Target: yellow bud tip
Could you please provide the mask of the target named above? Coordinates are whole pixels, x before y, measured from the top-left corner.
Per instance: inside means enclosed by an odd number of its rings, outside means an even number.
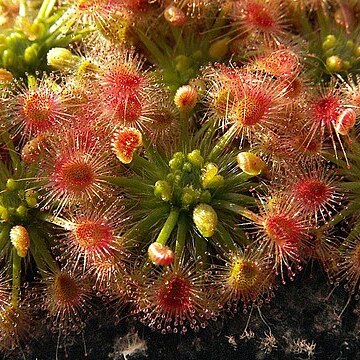
[[[327,69],[331,72],[337,72],[342,70],[343,68],[343,61],[339,56],[335,55],[331,56],[330,56],[326,59],[326,63]]]
[[[242,152],[237,155],[237,161],[238,165],[243,172],[247,174],[252,176],[256,176],[260,174],[266,167],[266,163],[260,158],[254,154],[249,152]]]
[[[47,64],[57,69],[74,69],[78,66],[79,62],[79,58],[71,53],[72,52],[67,49],[63,48],[53,48],[48,51],[47,56]]]
[[[30,238],[28,232],[25,227],[24,227],[20,225],[15,225],[10,231],[10,240],[15,249],[16,249],[18,256],[22,257],[26,257],[30,244]]]
[[[218,219],[216,211],[208,204],[201,203],[197,205],[194,209],[193,214],[193,220],[197,228],[202,236],[206,237],[210,237],[214,235],[218,223]]]

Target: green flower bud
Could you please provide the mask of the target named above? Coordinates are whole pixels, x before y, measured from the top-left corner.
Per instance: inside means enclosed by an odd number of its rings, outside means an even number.
[[[355,47],[353,52],[356,57],[359,58],[360,56],[360,46],[357,46]]]
[[[237,162],[240,169],[245,173],[252,176],[256,176],[260,174],[266,167],[266,163],[260,158],[254,154],[249,152],[242,152],[237,155]]]
[[[157,197],[166,202],[171,200],[172,196],[172,188],[170,184],[166,181],[162,180],[160,180],[155,183],[154,194]]]
[[[197,205],[194,209],[193,214],[193,220],[197,228],[201,234],[205,237],[210,237],[214,235],[218,221],[217,213],[215,211],[210,205],[201,203]]]
[[[17,215],[21,218],[25,218],[27,216],[28,210],[26,206],[24,205],[20,205],[16,210]]]
[[[169,162],[169,165],[172,170],[178,170],[182,169],[185,160],[185,156],[182,152],[178,152],[174,154],[172,158]]]
[[[37,195],[36,191],[32,190],[27,190],[25,194],[25,201],[30,208],[34,208],[36,206],[37,202]]]
[[[343,61],[339,56],[335,55],[333,56],[331,56],[326,59],[326,66],[329,72],[338,72],[342,70],[343,70]]]
[[[78,56],[72,54],[68,49],[62,48],[54,48],[49,50],[47,54],[47,64],[57,69],[73,69],[77,67],[80,61]]]
[[[23,34],[16,32],[12,32],[7,38],[7,44],[9,48],[17,49],[18,48],[20,43],[25,42],[23,41],[27,39],[25,37]]]
[[[191,172],[192,170],[192,166],[190,162],[185,162],[183,166],[183,171],[187,172]]]
[[[18,189],[19,187],[17,182],[13,179],[9,178],[6,183],[6,186],[7,190],[12,191],[14,191]]]
[[[182,72],[190,68],[192,63],[190,58],[184,55],[180,55],[175,58],[175,63],[176,63],[175,67],[177,71]]]
[[[39,48],[38,44],[35,43],[25,49],[24,54],[24,60],[26,64],[34,64],[38,59],[38,54]]]
[[[224,38],[216,41],[210,46],[209,51],[209,55],[212,60],[218,61],[220,60],[228,53],[229,47],[230,37],[226,37]]]
[[[219,175],[218,174],[218,167],[213,163],[208,163],[205,168],[205,170],[201,178],[202,180],[202,186],[204,189],[215,188],[222,186],[224,181],[223,176]]]
[[[194,166],[200,168],[202,167],[204,162],[204,158],[201,155],[200,150],[196,149],[197,150],[193,150],[191,153],[187,154],[187,160]]]
[[[9,214],[7,208],[4,208],[6,207],[0,205],[0,217],[1,219],[6,221],[7,220],[9,219]]]
[[[327,35],[325,39],[323,43],[322,42],[322,47],[325,51],[330,49],[334,47],[335,47],[337,39],[336,38],[334,35]]]
[[[199,197],[200,194],[198,190],[196,190],[191,187],[185,187],[183,190],[181,200],[183,206],[186,207],[191,205],[198,201]]]
[[[2,55],[2,63],[4,67],[12,67],[15,63],[15,56],[14,52],[10,49],[5,49]]]

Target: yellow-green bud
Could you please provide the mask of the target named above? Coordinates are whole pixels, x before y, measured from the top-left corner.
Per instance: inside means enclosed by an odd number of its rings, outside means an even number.
[[[328,50],[334,47],[335,47],[337,39],[336,38],[334,35],[327,35],[322,45],[323,50]]]
[[[353,52],[356,57],[359,58],[360,56],[360,46],[357,46],[355,47]]]
[[[15,249],[16,249],[18,256],[22,257],[26,257],[30,244],[30,238],[28,232],[25,227],[21,226],[22,225],[13,226],[10,232],[10,240]]]
[[[218,61],[220,60],[228,53],[229,47],[230,37],[226,37],[224,38],[216,41],[210,46],[209,51],[209,55],[212,60]]]
[[[177,71],[182,72],[190,68],[191,64],[191,59],[188,57],[184,55],[180,55],[175,58],[176,65],[175,66]]]
[[[25,196],[25,200],[27,204],[30,208],[34,208],[36,206],[37,202],[37,192],[34,190],[30,189],[26,191]]]
[[[30,32],[32,36],[30,39],[30,40],[34,40],[41,37],[44,34],[45,30],[45,25],[42,23],[36,20],[31,24],[30,28]]]
[[[266,163],[260,158],[254,154],[249,152],[242,152],[237,155],[237,162],[240,169],[245,173],[249,175],[254,176],[259,175],[266,167]]]
[[[172,188],[170,184],[166,181],[162,180],[160,180],[155,183],[154,191],[154,195],[164,201],[170,201],[172,197]]]
[[[7,190],[12,191],[14,191],[18,189],[18,184],[14,179],[10,178],[9,178],[6,183],[6,186]]]
[[[3,66],[8,67],[10,67],[14,65],[15,61],[15,56],[14,52],[10,49],[5,49],[2,55],[2,62]]]
[[[199,191],[196,190],[191,187],[185,187],[182,192],[182,196],[181,199],[182,205],[186,207],[187,206],[191,205],[196,202],[199,198]]]
[[[219,175],[218,174],[218,167],[213,163],[208,163],[205,168],[205,170],[201,178],[202,180],[202,187],[205,189],[220,187],[223,183],[224,181],[223,176]]]
[[[17,215],[22,218],[25,218],[27,215],[28,210],[26,206],[22,205],[20,205],[16,210]]]
[[[342,70],[343,68],[343,61],[339,56],[335,55],[331,56],[326,59],[326,63],[327,69],[331,72],[337,72]]]
[[[169,162],[169,165],[172,170],[178,170],[182,169],[185,160],[185,156],[182,152],[178,152],[174,154],[172,158]]]
[[[49,50],[47,54],[47,64],[57,69],[72,69],[76,68],[79,64],[79,57],[75,55],[72,54],[70,50],[63,48],[54,48]]]
[[[1,220],[5,220],[5,221],[9,219],[9,214],[7,208],[4,208],[6,207],[0,205],[0,216]]]
[[[211,206],[207,204],[202,203],[197,205],[194,209],[193,214],[193,220],[195,224],[201,235],[205,237],[210,237],[214,235],[218,221],[217,213],[215,211]]]
[[[204,158],[201,155],[200,150],[196,149],[191,152],[192,153],[187,154],[187,159],[192,165],[197,167],[200,168],[202,167],[204,162]]]
[[[343,68],[344,70],[348,70],[350,69],[352,65],[351,65],[350,61],[346,60],[344,61],[343,62]]]
[[[16,32],[12,32],[7,38],[7,43],[8,47],[16,49],[18,48],[18,44],[26,39],[24,35],[20,33]]]
[[[30,64],[32,64],[36,62],[37,61],[39,48],[38,44],[35,43],[25,49],[24,54],[24,59],[25,63]]]
[[[80,62],[77,68],[77,75],[81,77],[82,76],[96,75],[101,73],[101,69],[97,65],[93,63],[88,60],[84,60]]]
[[[349,39],[346,43],[347,49],[348,47],[351,51],[353,49],[355,44],[354,45],[354,41],[350,40]]]

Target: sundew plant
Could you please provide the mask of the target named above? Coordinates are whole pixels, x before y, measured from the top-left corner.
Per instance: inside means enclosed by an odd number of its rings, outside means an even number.
[[[0,0],[0,350],[6,357],[15,355],[48,329],[64,344],[82,337],[86,324],[100,306],[131,315],[156,332],[181,334],[202,329],[229,312],[257,307],[276,298],[276,290],[295,278],[309,262],[318,262],[327,274],[330,288],[345,287],[348,293],[343,305],[359,297],[360,269],[360,145],[358,126],[360,115],[360,4],[354,0]]]

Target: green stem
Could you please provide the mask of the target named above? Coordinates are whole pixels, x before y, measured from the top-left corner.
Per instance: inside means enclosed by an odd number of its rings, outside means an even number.
[[[168,217],[159,234],[155,242],[165,245],[170,236],[178,221],[179,215],[180,212],[178,208],[172,208]]]
[[[151,163],[156,164],[156,166],[161,168],[162,171],[163,169],[167,175],[168,169],[168,165],[163,158],[158,150],[151,141],[145,137],[143,139],[143,144],[146,151],[146,155],[149,159]]]
[[[22,17],[26,17],[27,13],[27,5],[26,0],[20,0],[19,3],[19,16]]]
[[[8,223],[1,223],[0,238],[0,254],[1,254],[4,248],[9,244],[10,244],[10,239],[9,234],[11,229],[11,225]]]
[[[206,251],[207,249],[207,241],[204,237],[200,236],[197,234],[195,234],[195,245],[196,263],[197,269],[202,272],[205,268],[208,262]]]
[[[151,214],[146,217],[142,220],[136,223],[136,225],[131,228],[124,236],[127,239],[131,239],[129,240],[135,239],[149,232],[149,229],[161,219],[165,214],[169,212],[169,207],[170,206],[166,205],[152,211]]]
[[[235,250],[237,249],[235,244],[232,238],[229,233],[222,224],[218,223],[217,225],[216,232],[220,238],[220,240],[219,241],[224,245],[227,250]]]
[[[178,223],[177,234],[176,238],[175,253],[175,265],[178,265],[183,255],[183,251],[185,247],[187,231],[187,226],[186,219],[184,215],[180,215]]]
[[[59,217],[48,214],[50,213],[40,212],[37,216],[38,219],[41,220],[45,221],[51,224],[58,225],[58,226],[66,229],[69,222]]]
[[[46,19],[48,17],[52,10],[56,2],[56,0],[43,0],[42,4],[35,19],[36,20],[42,19]]]
[[[190,149],[185,148],[186,144],[188,144],[189,140],[189,112],[187,111],[180,111],[180,136],[181,146],[183,147],[182,151],[186,152]]]
[[[144,193],[152,193],[153,191],[153,185],[145,184],[143,180],[140,180],[128,177],[118,177],[106,176],[102,176],[100,179],[107,182],[108,183],[121,187],[127,188],[138,192]]]
[[[219,139],[214,147],[211,151],[206,160],[210,162],[215,160],[224,150],[232,141],[234,136],[236,132],[236,130],[235,126],[233,126],[223,134],[223,136]]]
[[[163,55],[162,51],[158,48],[154,42],[150,40],[148,36],[141,31],[142,30],[135,29],[137,34],[140,39],[159,65],[160,65],[160,67],[164,68],[168,67],[168,63],[167,58]]]
[[[21,167],[21,163],[20,159],[15,150],[14,144],[10,138],[9,134],[7,132],[3,132],[2,134],[2,138],[9,151],[9,155],[12,162],[13,167],[14,171],[14,178],[16,178],[16,174],[20,171]]]
[[[252,175],[247,174],[244,172],[240,172],[242,173],[238,173],[235,175],[225,179],[223,187],[229,187],[233,188],[234,186],[241,185],[245,185],[246,182],[255,177]],[[255,184],[253,185],[257,185],[259,184]]]
[[[137,173],[147,173],[156,177],[159,177],[159,173],[158,169],[154,164],[135,153],[133,157],[133,161],[129,164],[131,169],[132,169]]]
[[[236,193],[227,193],[229,192],[223,193],[220,188],[219,192],[219,196],[216,192],[215,197],[217,198],[215,199],[226,200],[233,202],[240,203],[244,205],[255,205],[256,203],[254,197],[246,195],[244,195]]]
[[[342,210],[338,213],[328,222],[321,226],[318,230],[320,231],[324,231],[329,228],[333,227],[345,219],[347,216],[352,215],[360,210],[360,203],[354,202],[353,202],[348,205],[348,207]]]
[[[13,307],[17,307],[18,305],[18,301],[20,289],[21,279],[21,258],[17,253],[17,252],[15,248],[13,248],[12,251],[12,290],[11,303]]]
[[[29,227],[28,230],[31,239],[30,244],[30,251],[34,258],[40,257],[42,263],[46,265],[53,273],[58,270],[58,266],[51,253],[45,241],[43,236],[39,235],[38,229],[36,228]],[[42,271],[47,270],[45,269],[41,269]]]
[[[234,213],[242,216],[258,224],[262,224],[262,220],[260,216],[251,211],[246,208],[230,202],[221,200],[217,200],[211,205],[225,209]]]

